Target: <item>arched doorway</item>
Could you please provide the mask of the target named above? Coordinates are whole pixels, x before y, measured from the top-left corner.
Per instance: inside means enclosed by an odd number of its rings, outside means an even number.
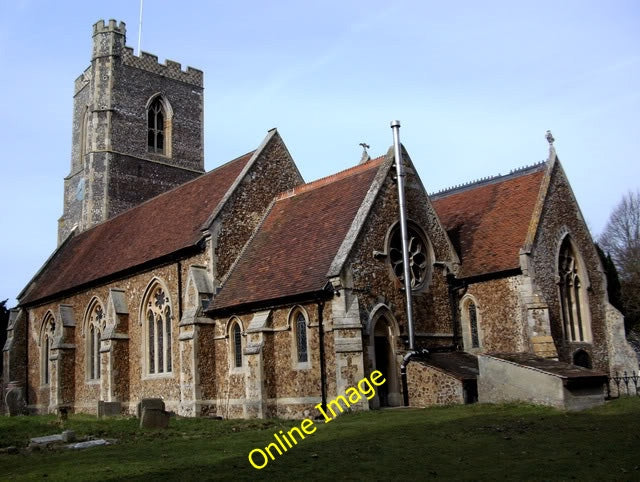
[[[370,356],[374,370],[380,371],[383,375],[386,381],[383,385],[377,387],[376,395],[376,399],[372,405],[381,407],[396,406],[402,405],[402,397],[400,392],[398,376],[398,366],[395,346],[398,333],[397,325],[389,315],[380,313],[372,319],[372,329],[370,335],[370,348],[373,353]]]
[[[591,359],[588,353],[585,350],[581,349],[574,353],[573,358],[573,365],[579,366],[590,369],[592,368],[592,364]]]

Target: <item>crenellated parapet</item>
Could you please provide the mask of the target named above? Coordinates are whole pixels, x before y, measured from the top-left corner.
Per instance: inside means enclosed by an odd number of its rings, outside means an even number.
[[[104,20],[100,20],[93,25],[93,35],[104,33],[115,33],[123,35],[126,35],[126,24],[122,21],[118,24],[116,20],[110,19],[106,24]]]
[[[200,87],[203,87],[203,71],[190,67],[183,71],[180,63],[170,60],[166,60],[164,64],[158,63],[158,56],[142,51],[139,57],[134,54],[133,48],[129,47],[125,47],[122,60],[124,65],[136,68]]]

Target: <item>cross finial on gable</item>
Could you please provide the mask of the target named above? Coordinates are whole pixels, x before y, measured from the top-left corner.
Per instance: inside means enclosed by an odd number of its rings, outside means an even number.
[[[363,149],[362,158],[361,156],[360,164],[366,163],[367,162],[371,159],[367,151],[370,147],[371,146],[364,142],[359,143],[359,144]]]
[[[555,140],[550,130],[547,130],[546,133],[546,138],[551,147],[552,146]]]

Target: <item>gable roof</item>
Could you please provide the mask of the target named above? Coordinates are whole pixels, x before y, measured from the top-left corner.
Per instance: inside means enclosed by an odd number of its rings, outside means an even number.
[[[274,202],[255,234],[209,307],[209,311],[215,311],[322,291],[328,282],[327,273],[343,242],[385,158],[380,157],[334,175],[296,188],[281,194]]]
[[[537,202],[547,167],[546,162],[515,171],[508,175],[500,176],[438,193],[431,196],[432,203],[460,257],[461,265],[460,277],[465,278],[511,270],[520,268],[519,253],[525,242]]]
[[[252,151],[201,176],[147,201],[85,231],[69,238],[58,248],[22,293],[21,304],[31,303],[93,282],[196,245],[201,239],[203,226],[257,151]]]

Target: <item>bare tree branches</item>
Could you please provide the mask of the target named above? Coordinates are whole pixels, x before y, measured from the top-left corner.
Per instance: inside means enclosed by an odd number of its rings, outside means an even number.
[[[629,191],[612,213],[603,233],[600,237],[599,243],[603,250],[610,254],[618,270],[621,285],[623,309],[628,327],[637,326],[640,322],[640,191],[633,192]]]

